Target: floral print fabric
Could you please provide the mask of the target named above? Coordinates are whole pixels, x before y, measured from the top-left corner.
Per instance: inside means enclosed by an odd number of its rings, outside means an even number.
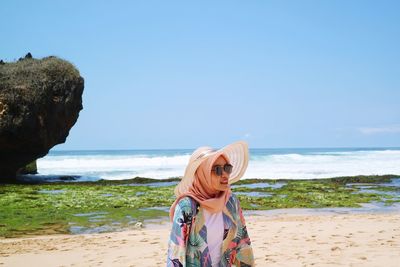
[[[167,264],[168,267],[190,266],[212,267],[212,263],[207,243],[207,227],[206,227],[202,208],[190,197],[183,197],[175,208],[175,214],[173,220],[171,233],[169,242]],[[241,267],[254,266],[254,259],[250,241],[239,201],[236,196],[232,194],[223,210],[224,231],[222,249],[221,260],[218,265],[222,267],[231,266]]]

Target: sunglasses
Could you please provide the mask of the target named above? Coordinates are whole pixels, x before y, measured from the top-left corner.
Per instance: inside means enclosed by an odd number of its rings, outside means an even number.
[[[217,176],[222,176],[224,170],[227,174],[230,174],[232,172],[233,166],[230,164],[226,164],[224,165],[216,165],[212,167],[212,171],[214,171]]]

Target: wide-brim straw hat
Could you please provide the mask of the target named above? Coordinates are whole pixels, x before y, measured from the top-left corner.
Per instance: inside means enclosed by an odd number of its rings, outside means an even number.
[[[232,184],[240,179],[244,174],[247,168],[249,159],[249,153],[248,144],[244,141],[239,141],[228,145],[218,150],[216,150],[210,147],[201,147],[195,150],[191,156],[183,177],[179,184],[175,187],[175,195],[178,197],[187,192],[194,181],[196,169],[207,159],[217,154],[222,155],[226,155],[228,159],[230,164],[233,166],[232,171],[229,177],[228,183]]]

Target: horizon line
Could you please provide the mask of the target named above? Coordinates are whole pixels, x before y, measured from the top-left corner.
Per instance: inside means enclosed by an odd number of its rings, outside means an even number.
[[[379,149],[377,148],[382,149],[382,148],[387,149],[400,149],[400,147],[396,146],[373,146],[367,147],[369,146],[361,147],[363,146],[358,146],[356,147],[269,147],[271,148],[263,147],[249,147],[249,149],[268,149],[272,150],[281,149]],[[109,149],[67,149],[51,150],[50,148],[49,152],[62,152],[71,151],[69,152],[76,151],[142,151],[147,150],[145,151],[160,150],[193,150],[197,148],[146,148],[124,149],[111,149],[107,148]]]

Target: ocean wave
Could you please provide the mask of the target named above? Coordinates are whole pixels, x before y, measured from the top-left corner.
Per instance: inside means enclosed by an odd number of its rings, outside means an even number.
[[[328,151],[307,151],[299,154],[298,149],[291,152],[284,149],[287,153],[277,150],[272,153],[268,150],[259,150],[251,156],[248,169],[244,178],[268,178],[307,179],[359,175],[369,175],[400,174],[400,150],[386,150]],[[155,154],[150,153],[146,154],[142,151],[135,154],[135,151],[119,153],[114,151],[98,153],[80,151],[74,154],[70,151],[63,153],[58,151],[55,155],[50,154],[37,161],[39,173],[45,175],[79,175],[85,177],[95,177],[113,180],[133,178],[137,176],[161,179],[182,176],[190,156],[185,150],[180,153],[175,150],[173,155],[168,151]]]

